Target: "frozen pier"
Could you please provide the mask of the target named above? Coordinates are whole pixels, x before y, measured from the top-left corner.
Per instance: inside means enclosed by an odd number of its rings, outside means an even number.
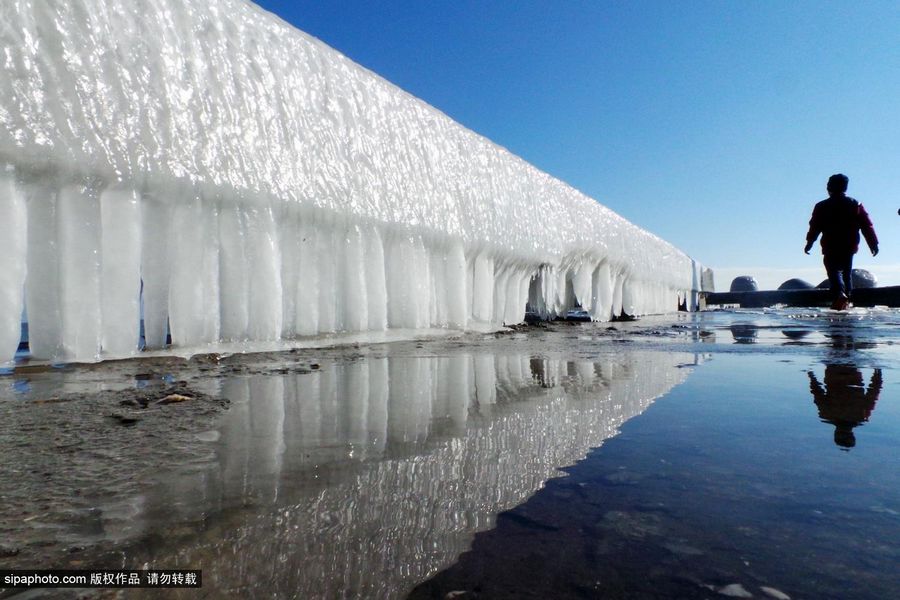
[[[598,321],[620,314],[668,313],[684,302],[694,307],[703,269],[683,252],[524,161],[249,2],[159,0],[139,10],[128,0],[48,0],[36,3],[6,2],[0,5],[0,39],[6,51],[0,60],[0,213],[7,235],[0,263],[0,364],[13,358],[25,305],[32,355],[51,360],[93,361],[139,353],[139,321],[144,318],[147,347],[163,347],[168,329],[175,346],[196,346],[228,341],[268,341],[334,333],[402,329],[494,327],[523,321],[526,303],[544,316],[555,316],[579,303]]]

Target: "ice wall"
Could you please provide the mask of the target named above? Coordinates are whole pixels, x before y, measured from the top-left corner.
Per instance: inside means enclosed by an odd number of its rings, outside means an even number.
[[[23,303],[27,304],[32,355],[55,360],[95,360],[138,352],[138,323],[143,309],[147,346],[164,346],[168,327],[175,345],[195,345],[227,340],[271,340],[346,331],[509,324],[523,320],[526,302],[548,317],[579,303],[600,320],[617,314],[670,311],[695,288],[694,266],[682,252],[506,151],[258,7],[242,0],[148,0],[139,6],[131,0],[5,0],[0,6],[0,214],[8,234],[0,267],[0,363],[15,352]]]

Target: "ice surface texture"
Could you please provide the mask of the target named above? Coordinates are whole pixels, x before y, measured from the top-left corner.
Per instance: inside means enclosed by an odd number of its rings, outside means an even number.
[[[168,325],[175,345],[196,345],[225,340],[269,340],[334,332],[433,327],[467,328],[473,323],[511,324],[522,321],[527,301],[546,316],[561,313],[577,301],[600,320],[618,313],[666,312],[699,287],[699,270],[684,253],[532,166],[253,4],[239,0],[196,1],[174,0],[4,0],[0,7],[0,210],[7,236],[0,271],[0,363],[15,351],[23,299],[27,305],[32,355],[55,360],[92,360],[136,354],[142,309],[148,347],[163,346]]]

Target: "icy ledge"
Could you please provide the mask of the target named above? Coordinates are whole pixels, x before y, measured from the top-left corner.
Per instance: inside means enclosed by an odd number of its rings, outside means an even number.
[[[268,341],[329,333],[508,324],[522,322],[527,302],[547,317],[579,303],[601,321],[623,311],[633,314],[668,312],[699,289],[700,269],[684,253],[532,166],[256,6],[240,0],[199,1],[153,0],[136,9],[133,0],[9,0],[0,6],[0,219],[7,233],[0,263],[0,363],[11,359],[18,343],[23,301],[27,307],[32,355],[44,359],[90,361],[137,354],[142,310],[148,348],[164,345],[167,324],[176,347],[245,340]]]

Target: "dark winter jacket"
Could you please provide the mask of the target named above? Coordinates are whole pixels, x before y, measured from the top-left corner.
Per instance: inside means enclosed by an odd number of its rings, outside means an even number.
[[[835,195],[816,204],[813,211],[807,236],[807,243],[811,245],[821,233],[822,237],[821,244],[823,255],[852,255],[858,251],[861,231],[870,249],[874,251],[878,245],[878,240],[869,216],[862,204],[850,197],[843,195]]]

